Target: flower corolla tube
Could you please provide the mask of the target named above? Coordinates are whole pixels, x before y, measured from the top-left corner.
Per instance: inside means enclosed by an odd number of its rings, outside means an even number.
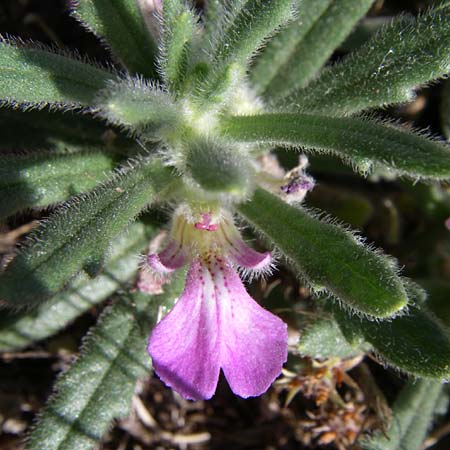
[[[238,273],[260,273],[271,268],[271,252],[259,253],[245,244],[233,222],[232,215],[225,211],[193,213],[187,206],[181,206],[174,214],[168,245],[161,253],[147,255],[147,265],[154,271],[167,274],[189,263],[184,291],[170,312],[156,325],[149,339],[148,352],[152,358],[155,371],[162,381],[185,398],[195,400],[211,398],[215,392],[221,368],[234,394],[244,398],[260,395],[266,391],[279,374],[287,358],[287,326],[281,319],[264,309],[249,296]]]

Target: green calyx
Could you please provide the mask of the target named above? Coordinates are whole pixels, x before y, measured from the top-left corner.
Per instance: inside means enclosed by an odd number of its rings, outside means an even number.
[[[242,198],[248,193],[251,185],[252,171],[248,158],[244,151],[240,148],[236,146],[229,146],[225,143],[215,140],[206,138],[192,141],[187,145],[186,152],[185,169],[190,178],[207,193],[211,195],[226,194],[233,197]]]

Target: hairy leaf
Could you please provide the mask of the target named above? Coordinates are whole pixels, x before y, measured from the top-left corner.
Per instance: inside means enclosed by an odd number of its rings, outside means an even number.
[[[410,381],[404,386],[394,404],[392,410],[393,415],[389,429],[385,434],[378,433],[371,438],[363,441],[362,446],[365,450],[420,450],[428,429],[435,413],[435,408],[442,391],[442,386],[439,382],[426,380],[420,380],[418,381]]]
[[[73,10],[71,14],[91,31],[99,37],[105,40],[110,47],[114,55],[132,72],[141,74],[148,77],[155,76],[154,60],[156,52],[156,44],[147,28],[139,6],[138,0],[72,0]]]
[[[226,134],[240,141],[277,144],[275,145],[301,146],[331,152],[352,162],[363,170],[367,170],[372,162],[380,163],[396,173],[414,178],[437,179],[448,179],[450,175],[450,149],[444,145],[395,127],[360,118],[339,118],[300,114],[281,113],[242,117],[236,116],[225,120],[224,129]]]
[[[65,291],[56,296],[50,304],[41,305],[37,310],[25,313],[6,313],[0,320],[0,351],[21,349],[39,340],[49,337],[65,327],[76,318],[114,293],[118,288],[122,288],[136,273],[138,264],[137,254],[144,249],[148,241],[148,232],[142,224],[138,223],[133,225],[113,242],[112,248],[103,273],[93,280],[84,274],[80,274]]]
[[[406,17],[397,18],[388,26],[384,27],[367,43],[341,62],[323,71],[321,75],[304,90],[300,90],[294,97],[288,97],[289,104],[294,102],[298,110],[320,112],[330,115],[352,114],[365,109],[412,100],[414,88],[439,78],[450,72],[450,14],[444,11],[438,12],[431,11],[420,15],[415,22]]]
[[[90,107],[97,92],[105,86],[106,81],[115,78],[112,74],[104,69],[99,68],[63,54],[54,53],[39,47],[28,46],[21,43],[2,40],[0,44],[0,100],[8,104],[41,107],[49,105],[62,108],[77,107]]]
[[[296,0],[248,0],[242,4],[242,7],[236,7],[235,13],[230,15],[224,27],[218,27],[218,33],[213,44],[214,48],[212,54],[215,65],[214,77],[219,77],[225,69],[225,67],[231,63],[245,65],[249,57],[261,46],[265,39],[269,37],[281,26],[293,18],[293,5]]]
[[[98,323],[92,330],[85,341],[79,358],[67,372],[60,377],[55,386],[56,393],[51,397],[36,427],[30,437],[27,448],[31,450],[91,450],[100,440],[114,418],[123,417],[128,413],[137,379],[150,373],[150,358],[146,350],[147,335],[155,322],[159,305],[170,307],[179,292],[178,282],[166,288],[166,292],[155,297],[137,293],[125,296],[103,312]]]
[[[218,27],[220,27],[221,21],[225,18],[227,13],[226,8],[229,4],[229,3],[222,0],[208,0],[204,7],[204,17],[203,15],[204,29],[203,38],[205,42],[210,42],[212,38],[217,31]],[[238,2],[232,2],[231,5],[232,5]]]
[[[122,154],[136,153],[138,148],[135,142],[125,137],[117,128],[109,127],[100,121],[86,114],[82,115],[71,112],[60,113],[43,110],[22,111],[0,108],[0,152],[10,153],[19,149],[36,150],[50,150],[54,153],[76,152],[91,148],[99,148]]]
[[[81,153],[61,155],[54,155],[47,153],[31,154],[20,156],[11,155],[0,157],[0,219],[19,211],[32,207],[41,207],[64,201],[77,194],[90,190],[107,178],[109,171],[114,168],[115,162],[113,156],[101,152],[96,151],[89,153]]]
[[[292,57],[297,48],[306,37],[308,33],[333,0],[304,0],[299,8],[296,18],[297,19],[273,36],[255,57],[250,72],[250,80],[257,93],[261,95],[267,90],[269,86]]]
[[[189,62],[189,60],[192,43],[198,30],[196,25],[198,20],[192,9],[188,8],[184,0],[165,0],[163,4],[163,26],[162,39],[163,53],[160,59],[160,63],[166,83],[176,92],[181,86],[184,80]]]
[[[16,308],[27,306],[37,306],[60,291],[83,266],[93,271],[94,266],[97,270],[110,243],[145,207],[162,193],[171,179],[170,170],[164,167],[159,160],[141,160],[89,194],[76,198],[68,205],[57,210],[31,237],[28,244],[18,254],[0,277],[0,299],[5,306]]]
[[[270,98],[284,98],[297,89],[304,87],[313,79],[335,50],[347,36],[361,17],[366,14],[374,0],[364,0],[355,2],[354,0],[335,0],[329,3],[324,11],[316,13],[317,15],[304,37],[297,43],[286,61],[266,88],[264,93]]]
[[[110,83],[108,87],[97,99],[97,105],[100,107],[101,113],[109,122],[124,126],[134,132],[141,133],[145,131],[154,138],[157,138],[157,132],[163,128],[171,130],[178,125],[179,119],[179,109],[174,104],[170,95],[159,88],[145,83],[139,79],[129,79],[116,82]]]
[[[333,293],[344,303],[358,311],[377,317],[388,317],[400,310],[407,304],[408,299],[401,280],[398,276],[391,260],[386,257],[367,248],[352,234],[335,225],[321,221],[303,209],[290,206],[271,194],[258,188],[250,201],[239,206],[240,213],[259,231],[279,248],[283,254],[291,260],[299,271],[315,289],[325,289]]]
[[[373,17],[367,17],[362,20],[340,46],[339,49],[347,52],[356,50],[372,38],[382,27],[388,25],[392,19],[391,17],[387,16],[375,16]],[[412,16],[409,16],[413,22],[416,19]]]
[[[429,378],[446,379],[450,377],[450,340],[447,330],[431,315],[427,311],[416,306],[410,307],[409,313],[381,322],[376,322],[349,315],[341,311],[335,305],[334,313],[344,334],[351,333],[353,339],[357,336],[362,337],[384,361],[397,368],[416,376]]]
[[[362,353],[366,349],[371,348],[362,338],[351,341],[344,335],[337,322],[331,317],[319,317],[309,323],[302,324],[300,327],[301,331],[298,347],[299,352],[303,355],[315,358],[332,358],[336,357],[343,358],[347,358],[355,356]]]

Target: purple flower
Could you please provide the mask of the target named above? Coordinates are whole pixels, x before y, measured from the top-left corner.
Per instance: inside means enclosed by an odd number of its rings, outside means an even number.
[[[184,291],[172,310],[155,327],[149,339],[148,350],[152,358],[155,371],[162,380],[185,398],[195,400],[211,398],[215,392],[221,368],[234,393],[244,398],[262,395],[280,373],[287,356],[287,326],[283,321],[260,306],[248,295],[236,270],[237,266],[247,273],[252,270],[263,271],[271,266],[271,253],[258,253],[244,243],[229,214],[222,212],[214,217],[209,212],[194,217],[183,208],[175,214],[169,244],[161,253],[148,255],[147,262],[153,270],[163,273],[168,273],[190,262]]]

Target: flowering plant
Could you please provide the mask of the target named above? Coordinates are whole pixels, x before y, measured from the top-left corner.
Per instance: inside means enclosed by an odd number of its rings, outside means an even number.
[[[214,394],[221,368],[234,394],[244,397],[262,395],[280,374],[288,352],[287,324],[250,297],[240,277],[269,276],[273,268],[272,253],[298,276],[314,298],[314,320],[307,320],[295,306],[306,301],[297,297],[284,317],[293,330],[292,355],[322,360],[374,353],[390,366],[414,376],[442,380],[450,376],[450,341],[444,324],[430,312],[422,287],[401,275],[397,263],[348,229],[302,203],[316,183],[307,172],[308,157],[283,165],[286,154],[300,148],[321,164],[330,153],[372,180],[408,180],[438,183],[450,179],[450,154],[447,144],[362,112],[413,101],[417,88],[450,74],[450,13],[445,1],[414,17],[402,16],[386,22],[369,36],[353,35],[353,51],[331,66],[324,65],[373,5],[373,0],[209,0],[201,12],[184,0],[78,0],[71,3],[71,15],[108,44],[114,63],[106,68],[73,54],[5,37],[0,43],[0,92],[2,121],[15,130],[26,127],[28,133],[5,134],[4,146],[33,148],[25,154],[7,153],[1,156],[1,214],[4,219],[29,208],[55,207],[14,256],[7,257],[0,279],[1,306],[12,311],[5,319],[0,336],[2,350],[18,349],[56,332],[86,310],[119,292],[88,336],[80,357],[57,383],[57,388],[30,439],[29,449],[89,448],[103,436],[113,418],[126,415],[136,380],[148,372],[151,359],[159,378],[187,399],[208,399]],[[134,257],[157,230],[158,209],[170,210],[170,230],[163,249],[153,249],[144,259],[137,289],[126,288],[137,272]],[[235,224],[247,224],[269,251],[259,253],[246,242]],[[184,291],[174,271],[189,264]],[[142,329],[152,329],[147,354]],[[436,187],[441,196],[433,204],[446,205],[445,192]]]

